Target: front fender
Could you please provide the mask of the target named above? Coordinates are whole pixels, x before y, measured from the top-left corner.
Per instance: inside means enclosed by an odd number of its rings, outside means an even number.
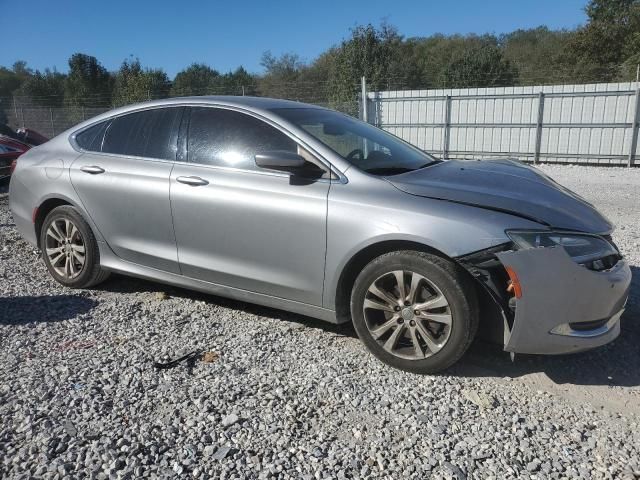
[[[439,200],[417,197],[400,191],[383,181],[384,185],[375,182],[362,185],[347,184],[332,184],[329,195],[327,226],[327,246],[323,303],[324,308],[335,309],[338,283],[345,268],[358,253],[373,245],[391,241],[413,242],[438,251],[451,259],[509,242],[504,230],[511,228],[542,228],[539,224],[522,218],[500,212]]]

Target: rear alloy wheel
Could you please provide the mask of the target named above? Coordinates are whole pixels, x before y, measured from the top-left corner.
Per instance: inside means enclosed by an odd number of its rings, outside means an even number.
[[[418,373],[432,373],[448,367],[460,358],[471,342],[477,328],[477,312],[475,292],[467,275],[458,266],[439,257],[421,252],[406,251],[390,253],[377,258],[366,266],[356,280],[352,295],[352,316],[357,333],[368,348],[382,361],[398,368]]]
[[[58,275],[68,281],[73,279],[80,275],[84,267],[86,260],[86,249],[84,239],[77,227],[69,218],[59,218],[53,220],[47,228],[45,238],[44,253],[48,258],[48,262]]]
[[[56,281],[66,286],[74,288],[87,288],[103,281],[108,277],[108,273],[100,268],[98,247],[94,236],[88,224],[72,206],[62,206],[56,208],[49,213],[44,221],[41,232],[40,243],[43,253],[43,258],[50,273]]]

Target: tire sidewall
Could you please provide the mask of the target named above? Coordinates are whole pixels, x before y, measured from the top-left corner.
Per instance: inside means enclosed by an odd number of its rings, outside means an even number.
[[[98,263],[98,257],[97,244],[89,226],[79,213],[73,207],[67,206],[62,206],[54,209],[47,215],[43,223],[40,234],[40,244],[42,251],[42,256],[45,264],[50,274],[58,283],[71,288],[80,288],[84,285],[88,284],[94,275],[94,269]],[[46,233],[48,228],[53,221],[67,218],[71,220],[80,232],[85,246],[85,262],[82,272],[76,277],[70,280],[60,276],[53,268],[46,253]]]
[[[351,313],[356,332],[367,348],[383,362],[400,369],[416,373],[432,373],[446,368],[459,359],[467,348],[475,331],[473,320],[474,310],[468,294],[450,270],[454,265],[446,265],[445,261],[433,255],[417,255],[407,252],[394,252],[377,258],[366,266],[356,280],[352,294],[351,305]],[[371,335],[366,325],[363,310],[363,304],[368,287],[379,277],[394,270],[414,271],[428,279],[440,289],[447,300],[452,314],[452,322],[450,336],[444,347],[434,355],[421,360],[410,360],[395,356],[386,351]]]

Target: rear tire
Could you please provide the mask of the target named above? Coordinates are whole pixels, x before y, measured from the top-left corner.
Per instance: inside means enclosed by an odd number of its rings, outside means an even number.
[[[351,313],[355,329],[365,346],[381,361],[398,369],[421,374],[435,373],[449,367],[461,358],[474,338],[478,327],[478,305],[474,287],[467,273],[454,263],[432,254],[414,251],[397,251],[380,256],[367,264],[355,281],[351,299]]]
[[[100,263],[98,245],[89,225],[75,208],[71,206],[61,206],[52,210],[44,220],[40,234],[40,244],[45,265],[54,279],[64,286],[72,288],[87,288],[97,285],[108,278],[109,273],[101,268]]]

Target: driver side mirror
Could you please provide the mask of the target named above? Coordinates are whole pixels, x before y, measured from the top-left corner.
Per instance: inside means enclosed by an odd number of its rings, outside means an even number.
[[[304,176],[314,176],[321,177],[324,171],[298,154],[287,151],[271,151],[255,154],[255,162],[258,167],[268,169],[276,170]]]

